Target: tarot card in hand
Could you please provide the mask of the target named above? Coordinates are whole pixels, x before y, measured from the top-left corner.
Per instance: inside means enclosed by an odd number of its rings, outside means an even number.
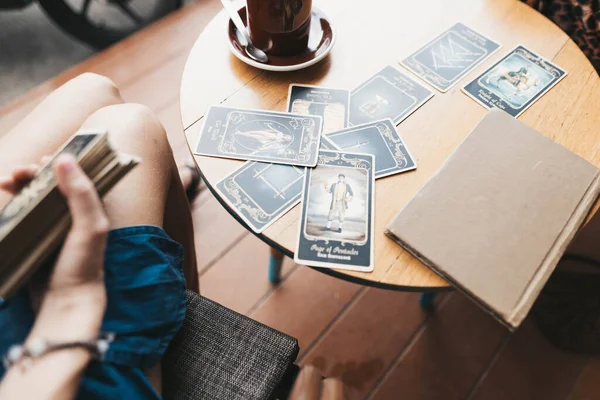
[[[311,266],[354,270],[367,272],[373,270],[374,245],[373,241],[374,193],[374,173],[375,157],[371,155],[322,150],[319,154],[318,167],[307,169],[305,174],[299,235],[294,260],[298,263]]]
[[[315,86],[292,84],[289,89],[287,112],[304,115],[315,115],[323,117],[323,124],[322,133],[326,133],[343,129],[348,126],[350,95],[349,91],[344,89],[335,89]]]
[[[352,127],[323,136],[322,143],[329,141],[335,145],[340,151],[347,152],[366,153],[376,156],[375,175],[376,179],[395,174],[411,170],[416,169],[416,163],[400,136],[397,132],[394,125],[390,119],[386,119]]]
[[[520,45],[462,89],[465,93],[486,108],[496,107],[503,110],[515,118],[519,116],[538,99],[568,74],[558,66]]]
[[[352,91],[350,103],[350,125],[358,125],[383,119],[388,117],[397,125],[432,97],[433,92],[392,66],[387,66]]]
[[[252,161],[245,163],[238,169],[216,184],[216,189],[223,198],[235,211],[239,217],[257,233],[261,233],[269,226],[293,207],[300,201],[305,168],[286,165],[264,163]]]
[[[314,167],[317,162],[317,156],[319,147],[322,118],[318,116],[306,116],[294,114],[265,111],[239,109],[216,106],[212,106],[207,112],[195,153],[201,155],[293,165]]]
[[[457,23],[401,62],[403,66],[440,91],[445,93],[464,76],[500,48],[499,44],[460,23]]]

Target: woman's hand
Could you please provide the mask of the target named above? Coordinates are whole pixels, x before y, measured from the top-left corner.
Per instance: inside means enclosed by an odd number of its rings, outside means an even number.
[[[47,287],[43,290],[40,310],[31,336],[67,340],[88,339],[98,334],[106,306],[106,293],[104,283],[103,268],[104,254],[109,226],[109,221],[93,184],[71,155],[63,155],[58,158],[54,164],[56,178],[60,190],[66,198],[71,215],[72,225],[61,252],[49,278]]]
[[[93,184],[71,155],[62,155],[54,163],[55,173],[59,188],[66,198],[72,218],[72,225],[57,262],[49,277],[47,286],[42,293],[42,302],[33,327],[26,341],[30,344],[33,339],[42,339],[57,343],[93,340],[98,336],[106,306],[106,294],[103,277],[103,261],[109,222]],[[75,397],[82,374],[91,359],[91,354],[86,350],[79,348],[71,348],[47,354],[37,359],[27,368],[10,368],[0,384],[0,399],[69,399]],[[13,182],[2,187],[11,189],[19,179],[14,179],[13,173]],[[19,176],[31,176],[32,167]]]

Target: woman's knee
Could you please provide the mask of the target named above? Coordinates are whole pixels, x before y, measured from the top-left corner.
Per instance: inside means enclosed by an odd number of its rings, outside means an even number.
[[[171,149],[163,126],[153,111],[145,105],[127,103],[105,107],[92,114],[84,124],[84,128],[106,129],[109,133],[109,141],[121,151],[129,151],[135,154],[157,157],[164,156],[172,157]]]
[[[66,83],[56,91],[57,93],[64,92],[69,98],[76,99],[94,100],[97,109],[114,104],[118,104],[123,102],[118,87],[112,80],[104,76],[97,74],[88,72],[80,75],[72,79]]]

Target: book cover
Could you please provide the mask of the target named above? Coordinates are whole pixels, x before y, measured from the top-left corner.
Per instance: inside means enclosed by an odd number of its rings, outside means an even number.
[[[518,327],[527,314],[548,278],[593,205],[600,189],[599,172],[595,166],[505,113],[495,109],[490,111],[436,173],[398,215],[388,225],[386,234],[467,295],[511,329]]]

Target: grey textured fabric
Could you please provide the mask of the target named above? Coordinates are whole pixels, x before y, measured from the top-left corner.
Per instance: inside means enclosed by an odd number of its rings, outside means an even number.
[[[297,340],[217,304],[188,290],[186,318],[180,331],[170,345],[163,360],[163,395],[166,400],[208,399],[213,400],[264,400],[269,399],[273,391],[297,356],[299,349]]]

